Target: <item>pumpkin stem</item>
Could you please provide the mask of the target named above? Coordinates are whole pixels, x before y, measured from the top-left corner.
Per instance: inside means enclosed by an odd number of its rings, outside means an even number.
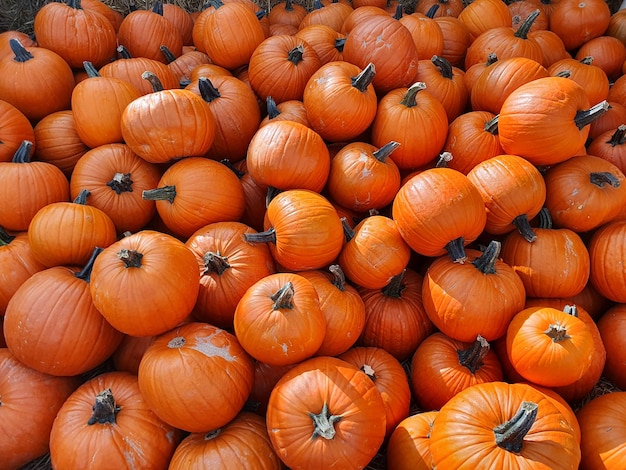
[[[564,306],[563,311],[568,314],[578,318],[579,317],[578,308],[576,305],[573,305],[569,304]]]
[[[594,60],[593,56],[584,56],[579,62],[585,65],[590,65],[592,64]]]
[[[211,431],[205,434],[204,439],[205,441],[209,441],[217,437],[221,434],[221,428],[218,428],[218,429]]]
[[[128,59],[132,58],[132,56],[128,50],[124,45],[119,45],[116,50],[122,59]]]
[[[605,143],[612,145],[611,146],[613,147],[624,144],[625,140],[626,130],[626,125],[622,124],[621,123],[613,134],[610,140]]]
[[[287,11],[293,11],[293,5],[292,0],[286,0],[285,3],[284,9]]]
[[[498,259],[500,253],[501,247],[501,243],[493,239],[488,245],[484,251],[481,256],[472,261],[472,264],[480,271],[484,274],[495,274],[496,272],[495,265]]]
[[[473,374],[477,372],[484,364],[484,359],[490,350],[490,346],[487,340],[480,335],[478,335],[476,341],[468,348],[464,350],[457,350],[458,358],[461,365],[465,367]]]
[[[544,330],[544,334],[548,335],[552,340],[552,341],[556,343],[570,338],[571,337],[567,334],[567,330],[565,326],[558,324],[551,324],[545,332]]]
[[[450,62],[446,59],[440,56],[434,55],[431,59],[431,61],[440,71],[443,77],[447,79],[453,79],[453,68]]]
[[[92,252],[90,258],[82,269],[78,272],[74,273],[75,277],[84,281],[88,283],[90,282],[90,278],[93,267],[94,262],[96,258],[104,249],[96,246]]]
[[[120,411],[120,407],[116,406],[114,398],[110,388],[108,388],[98,394],[95,398],[95,402],[93,408],[93,413],[87,423],[89,425],[97,424],[116,423],[116,414]]]
[[[616,176],[609,172],[590,172],[590,182],[595,185],[601,188],[608,184],[614,188],[620,188],[620,181]]]
[[[397,298],[401,298],[401,294],[405,287],[406,287],[403,282],[405,273],[406,273],[406,267],[402,272],[392,278],[388,285],[382,289],[382,293],[388,297]]]
[[[498,114],[491,119],[485,123],[484,130],[487,132],[491,133],[492,135],[496,135],[498,134],[498,130],[499,114]]]
[[[539,16],[541,10],[537,9],[528,15],[528,16],[520,25],[517,30],[514,34],[515,37],[522,39],[528,39],[528,34],[537,17]]]
[[[498,59],[497,55],[493,52],[492,52],[488,54],[487,59],[485,64],[487,67],[493,64],[498,61]]]
[[[538,223],[539,228],[544,229],[552,229],[553,226],[552,219],[551,215],[548,208],[547,207],[543,207],[540,211],[538,215],[539,217],[539,225]]]
[[[82,189],[77,196],[73,201],[73,203],[82,205],[86,205],[87,203],[87,197],[91,195],[91,193],[86,189]]]
[[[346,39],[344,36],[343,38],[339,38],[335,39],[335,47],[339,52],[343,52],[344,47],[346,40]]]
[[[83,66],[88,77],[90,78],[99,77],[101,76],[98,71],[93,65],[92,62],[88,61],[83,61]]]
[[[241,179],[245,174],[244,172],[238,169],[231,163],[230,159],[223,159],[219,162],[223,164],[232,171],[233,171],[238,178]]]
[[[142,199],[155,201],[164,200],[169,201],[172,205],[176,196],[176,185],[167,185],[163,187],[150,190],[144,190],[142,193]]]
[[[209,78],[205,77],[200,77],[198,80],[198,86],[201,97],[208,103],[210,103],[221,96],[219,91],[212,83]]]
[[[275,101],[271,96],[267,96],[266,100],[266,104],[268,119],[270,120],[275,118],[281,114],[281,111],[279,110]]]
[[[34,58],[34,56],[30,52],[26,50],[19,40],[16,38],[10,38],[9,43],[10,47],[14,55],[14,60],[18,62],[22,62],[22,63]]]
[[[8,245],[15,239],[15,236],[10,235],[6,232],[4,228],[0,226],[0,247]]]
[[[400,145],[400,143],[395,141],[390,141],[390,142],[376,150],[372,153],[375,158],[379,161],[384,163],[387,159]]]
[[[536,234],[530,224],[526,213],[516,216],[512,223],[516,228],[521,235],[529,242],[534,242],[537,238]]]
[[[81,2],[81,0],[68,0],[67,3],[68,6],[75,9],[82,9]]]
[[[253,243],[276,243],[276,236],[275,229],[272,227],[267,230],[263,232],[253,233],[245,233],[244,236],[245,241]]]
[[[353,239],[356,233],[353,228],[352,228],[348,222],[346,217],[341,217],[340,219],[341,221],[345,239],[346,239],[346,243]]]
[[[123,248],[117,254],[118,258],[124,262],[125,268],[135,267],[138,268],[142,266],[141,262],[143,255],[135,250],[130,250]]]
[[[289,61],[296,65],[303,60],[303,55],[304,49],[301,43],[299,45],[290,50],[287,57]]]
[[[166,60],[168,64],[174,62],[176,59],[175,55],[172,52],[166,45],[161,45],[159,48],[161,52]]]
[[[287,282],[276,292],[269,297],[274,301],[273,310],[288,309],[293,309],[293,302],[294,290],[292,282]]]
[[[164,89],[164,88],[161,81],[160,80],[154,73],[149,71],[145,71],[144,73],[143,71],[141,78],[149,81],[152,87],[153,92],[157,92],[165,90]]]
[[[33,145],[33,141],[23,140],[14,155],[12,161],[14,163],[30,163],[31,151]]]
[[[159,1],[156,1],[153,6],[152,11],[152,12],[161,15],[159,16],[163,16],[163,3]]]
[[[538,412],[538,405],[533,402],[528,402],[524,401],[521,405],[515,416],[508,421],[494,428],[494,432],[496,439],[496,445],[510,452],[519,453],[523,446],[523,439],[529,431],[534,423]]]
[[[334,277],[331,283],[341,291],[345,291],[346,281],[345,275],[343,271],[339,265],[335,264],[329,266],[329,270],[333,275]]]
[[[419,91],[426,89],[426,84],[423,82],[416,82],[408,88],[400,103],[401,104],[409,108],[417,105],[416,100],[416,96]]]
[[[456,239],[452,240],[446,244],[445,249],[453,262],[462,264],[468,259],[465,252],[464,241],[464,237],[459,237]]]
[[[374,382],[378,379],[373,368],[368,364],[363,364],[359,369],[363,372]]]
[[[399,20],[403,17],[403,6],[399,3],[398,3],[395,10],[393,17],[394,19]]]
[[[171,349],[179,349],[183,347],[186,343],[186,339],[182,336],[177,336],[173,338],[168,342],[167,347]]]
[[[124,173],[126,174],[119,173],[115,173],[112,179],[105,185],[109,187],[119,195],[124,192],[131,192],[133,191],[132,187],[133,181],[131,178],[131,173]]]
[[[376,73],[374,64],[370,62],[356,77],[352,77],[352,86],[356,88],[361,92],[365,92],[374,79]]]
[[[267,14],[267,10],[263,9],[261,9],[254,12],[257,18],[259,21],[263,19]]]
[[[439,156],[435,165],[436,168],[447,168],[449,163],[449,162],[453,160],[453,156],[451,152],[445,151],[439,155]]]
[[[202,274],[209,274],[213,272],[221,276],[225,270],[232,266],[228,263],[228,258],[220,255],[219,250],[217,253],[211,252],[206,252],[203,258],[205,269]]]
[[[429,8],[425,15],[427,17],[431,19],[434,19],[435,15],[437,12],[439,8],[439,3],[435,3]]]
[[[587,125],[592,123],[596,119],[603,115],[610,108],[609,104],[607,100],[603,100],[603,101],[593,106],[587,110],[579,111],[576,114],[574,121],[576,125],[580,130]]]
[[[339,421],[342,417],[339,415],[331,415],[328,410],[328,406],[325,402],[320,413],[316,414],[309,412],[309,415],[313,421],[314,425],[314,430],[311,437],[312,439],[316,439],[318,437],[322,437],[329,440],[334,438],[335,434],[334,423]]]
[[[558,72],[557,73],[555,76],[565,78],[570,78],[571,76],[571,70],[562,70]]]

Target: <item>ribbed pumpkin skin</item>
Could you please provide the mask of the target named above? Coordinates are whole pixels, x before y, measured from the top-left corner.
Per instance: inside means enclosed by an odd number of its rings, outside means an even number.
[[[33,127],[27,117],[18,109],[10,103],[6,101],[0,100],[0,118],[3,124],[0,130],[0,162],[11,161],[13,157],[23,140],[34,141],[35,137]]]
[[[267,431],[265,420],[259,415],[244,411],[223,427],[208,433],[195,433],[190,435],[179,444],[169,464],[169,470],[200,470],[208,468],[226,468],[236,462],[248,470],[278,470],[282,468],[280,460],[272,448]]]
[[[53,424],[50,440],[50,451],[53,468],[79,468],[89,462],[90,468],[102,470],[109,468],[123,469],[142,468],[165,469],[180,439],[180,431],[166,424],[153,413],[142,396],[137,383],[137,376],[124,372],[108,372],[100,375],[86,382],[77,389],[62,406]],[[93,413],[92,409],[97,395],[109,388],[119,409],[116,414],[114,423],[102,423],[87,424]]]
[[[135,336],[147,336],[161,334],[177,325],[191,313],[198,295],[200,274],[195,256],[182,242],[169,235],[151,230],[143,230],[121,239],[103,250],[96,259],[92,273],[90,287],[95,306],[116,329]],[[125,267],[125,262],[120,258],[126,251],[141,253],[140,266]],[[146,298],[152,301],[146,303]]]
[[[590,281],[599,293],[613,302],[626,303],[626,279],[622,267],[625,256],[624,243],[624,235],[626,231],[626,220],[618,220],[608,223],[593,233],[589,246],[589,253],[591,264]]]
[[[0,348],[0,394],[2,398],[2,406],[0,406],[0,452],[3,457],[3,468],[18,468],[47,452],[52,425],[57,413],[67,398],[78,385],[78,379],[66,377],[57,377],[39,372],[23,364],[6,348]]]
[[[253,360],[243,349],[233,334],[206,323],[192,322],[173,329],[156,338],[143,355],[138,369],[138,383],[142,394],[153,412],[166,422],[180,429],[191,432],[207,432],[226,425],[240,412],[252,388],[254,373]]]
[[[387,467],[390,470],[432,470],[432,464],[429,446],[429,437],[433,423],[439,411],[427,411],[417,413],[406,418],[397,425],[388,442],[386,451]]]

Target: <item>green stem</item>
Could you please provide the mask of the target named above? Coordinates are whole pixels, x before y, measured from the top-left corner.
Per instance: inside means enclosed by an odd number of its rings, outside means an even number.
[[[104,249],[100,247],[94,247],[90,257],[85,266],[78,272],[74,274],[75,277],[84,281],[88,283],[90,282],[90,278],[93,267],[94,262],[96,258]]]
[[[168,185],[163,187],[150,190],[144,190],[142,193],[142,199],[146,200],[157,201],[162,201],[160,200],[168,201],[173,205],[176,195],[176,186],[172,185]]]
[[[531,402],[523,402],[514,417],[508,421],[494,428],[494,432],[496,439],[496,445],[501,448],[510,452],[517,453],[521,452],[524,438],[529,431],[536,420],[538,409],[538,404]]]
[[[416,96],[419,91],[426,89],[426,84],[423,82],[416,82],[408,88],[402,99],[400,103],[401,104],[409,108],[417,105],[416,100]]]
[[[596,119],[603,115],[606,111],[607,112],[610,106],[607,100],[603,100],[603,101],[593,106],[587,110],[579,111],[576,114],[574,121],[577,127],[582,130],[585,126],[590,124]]]
[[[365,92],[374,79],[376,73],[374,64],[370,62],[356,77],[352,77],[352,86],[356,88],[361,92]]]
[[[534,242],[537,238],[536,234],[530,224],[528,219],[527,214],[521,214],[514,219],[512,223],[516,228],[521,235],[529,242]]]
[[[499,114],[498,114],[491,119],[485,123],[484,130],[489,133],[493,135],[497,135],[498,134],[498,130]]]
[[[395,141],[391,141],[373,152],[372,155],[379,161],[384,163],[387,159],[400,145],[400,143]]]
[[[479,334],[476,340],[468,349],[462,350],[457,350],[458,358],[461,365],[465,367],[474,375],[484,364],[484,359],[490,350],[490,346],[487,340]]]

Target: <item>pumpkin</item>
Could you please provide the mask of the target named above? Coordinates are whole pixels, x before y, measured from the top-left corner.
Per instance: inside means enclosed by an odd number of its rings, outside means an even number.
[[[486,222],[486,209],[479,191],[464,174],[449,168],[430,168],[412,177],[398,191],[392,205],[392,215],[402,236],[411,248],[418,253],[425,256],[439,256],[447,252],[454,261],[462,262],[466,257],[463,247],[475,240],[484,229]]]
[[[345,43],[345,35],[333,29],[329,26],[321,24],[317,24],[304,27],[297,30],[295,36],[306,42],[316,53],[320,61],[320,66],[329,62],[343,60],[343,47]],[[275,9],[277,7],[273,7],[270,13]]]
[[[337,31],[341,31],[344,23],[347,18],[354,10],[350,3],[343,1],[314,0],[312,7],[298,25],[299,29],[314,25],[320,24],[328,26]]]
[[[611,301],[622,303],[626,302],[626,278],[623,271],[620,267],[623,262],[624,252],[624,241],[623,237],[626,230],[626,220],[617,220],[608,223],[596,230],[591,237],[588,247],[591,266],[589,278],[592,284],[599,293]]]
[[[561,59],[555,62],[547,69],[550,76],[560,76],[571,79],[582,86],[586,90],[590,104],[595,104],[607,99],[610,86],[609,78],[605,72],[595,64],[595,58],[592,56],[586,56],[579,59],[573,58],[567,58]]]
[[[44,266],[49,267],[64,265],[75,266],[82,266],[88,261],[95,247],[105,248],[117,240],[117,235],[114,223],[108,215],[102,210],[87,204],[90,192],[83,188],[73,202],[60,202],[49,204],[38,211],[31,221],[28,231],[28,235],[32,253]]]
[[[204,468],[217,468],[231,465],[235,461],[249,470],[278,470],[282,468],[280,460],[272,448],[264,419],[254,413],[243,411],[225,425],[219,428],[208,432],[194,433],[183,439],[176,449],[168,467],[171,470],[200,470]]]
[[[430,454],[429,444],[430,432],[438,411],[427,411],[413,414],[403,420],[397,425],[389,439],[386,450],[386,456],[387,468],[390,470],[428,470],[432,469],[432,460]]]
[[[103,362],[112,354],[122,340],[122,334],[110,325],[95,307],[90,294],[90,278],[94,259],[102,250],[95,249],[92,257],[82,270],[74,267],[58,266],[37,272],[21,285],[9,302],[5,314],[4,331],[8,347],[18,360],[32,368],[47,374],[62,376],[73,376],[87,372]]]
[[[470,43],[470,36],[468,28],[456,16],[435,16],[434,19],[442,31],[444,39],[443,46],[440,56],[448,60],[454,67],[463,67],[465,55]],[[445,3],[452,3],[450,0]]]
[[[596,37],[602,36],[609,26],[611,14],[608,4],[602,0],[586,0],[583,2],[576,0],[559,0],[550,15],[549,29],[559,35],[568,51],[573,51],[577,49],[586,42]]]
[[[512,18],[509,12],[507,5],[499,0],[482,0],[473,2],[465,7],[457,16],[462,23],[466,26],[469,32],[471,44],[481,33],[499,27],[510,27],[512,24]]]
[[[0,33],[0,58],[12,52],[10,45],[10,39],[14,38],[19,40],[22,45],[26,47],[37,46],[37,42],[26,33],[21,31],[15,30],[7,30]]]
[[[32,122],[36,122],[52,112],[70,109],[71,96],[75,83],[72,71],[67,62],[58,54],[44,47],[23,46],[17,38],[10,38],[9,43],[12,53],[0,58],[0,68],[3,72],[0,82],[0,100],[9,102],[19,110]],[[46,100],[41,100],[41,96],[45,96]]]
[[[142,230],[121,239],[104,249],[95,261],[91,277],[90,290],[95,306],[114,327],[124,333],[137,336],[157,335],[169,330],[185,319],[192,311],[198,295],[200,274],[195,256],[182,242],[169,235],[150,230]],[[148,304],[144,299],[151,299]]]
[[[254,373],[253,361],[243,349],[233,334],[206,323],[191,322],[173,329],[157,337],[142,356],[138,371],[138,386],[146,402],[156,415],[171,425],[189,432],[205,432],[219,428],[234,419],[241,410],[252,388]]]
[[[74,391],[60,409],[52,427],[50,438],[50,454],[52,465],[57,468],[73,468],[89,462],[91,467],[102,469],[112,466],[116,468],[129,468],[129,461],[146,468],[165,469],[180,439],[180,431],[166,424],[155,415],[141,395],[136,376],[123,372],[108,372],[97,376],[83,384]]]
[[[78,385],[76,378],[58,377],[39,372],[23,364],[6,348],[0,348],[0,393],[2,397],[0,433],[0,451],[3,456],[3,468],[19,468],[47,453],[52,426],[57,413],[66,400]]]
[[[297,27],[307,13],[306,7],[298,3],[295,3],[291,0],[285,0],[285,1],[277,4],[272,7],[268,13],[268,19],[270,24],[288,24]]]
[[[76,163],[70,179],[70,191],[72,198],[77,198],[83,188],[89,188],[89,205],[102,211],[110,217],[118,234],[126,232],[136,232],[142,229],[153,217],[156,213],[156,206],[154,201],[145,200],[141,196],[143,191],[151,189],[158,185],[161,173],[157,166],[144,160],[134,153],[127,145],[120,143],[113,143],[99,146],[86,152]]]
[[[424,59],[419,61],[419,69],[416,79],[426,84],[427,88],[443,105],[447,115],[448,122],[451,122],[465,111],[469,102],[469,95],[464,80],[465,73],[462,69],[455,67],[446,59],[437,55],[433,55],[430,60]]]
[[[77,162],[90,148],[81,140],[76,129],[75,121],[73,111],[68,110],[54,112],[43,117],[34,127],[34,132],[36,145],[34,155],[35,160],[49,163],[59,168],[66,177],[70,178]]]
[[[183,46],[192,46],[193,44],[192,32],[194,23],[191,13],[179,5],[170,3],[163,3],[162,7],[163,9],[162,16],[171,22],[176,28],[180,32]]]
[[[624,460],[626,453],[624,446],[624,437],[623,405],[626,401],[626,392],[619,391],[597,396],[581,407],[576,414],[581,430],[581,452],[582,456],[580,470],[590,470],[600,468],[618,468]]]
[[[419,58],[429,58],[436,55],[440,56],[443,50],[444,42],[444,36],[443,32],[431,14],[435,14],[433,10],[438,10],[438,6],[431,10],[424,12],[415,11],[411,14],[403,14],[402,5],[396,11],[395,18],[404,26],[408,29],[412,36],[416,47]]]
[[[547,30],[549,26],[549,18],[543,3],[539,0],[518,0],[507,5],[512,18],[512,25],[514,29],[518,29],[523,26],[530,14],[537,10],[540,11],[527,32],[543,30]]]
[[[580,293],[588,282],[590,274],[590,255],[580,235],[570,229],[553,227],[549,211],[544,207],[539,214],[539,226],[533,228],[536,238],[534,242],[529,242],[517,231],[509,232],[502,241],[501,256],[503,261],[514,269],[521,279],[528,297],[569,297]]]
[[[417,82],[409,87],[398,88],[387,93],[380,99],[371,128],[371,143],[377,147],[381,147],[394,140],[400,144],[394,151],[392,160],[401,170],[409,170],[424,166],[436,158],[445,142],[448,126],[448,118],[446,109],[436,96],[432,94],[426,84],[422,82]],[[414,130],[420,128],[420,133]]]
[[[43,6],[36,12],[33,25],[34,33],[37,39],[38,46],[53,51],[59,55],[73,68],[82,67],[84,61],[92,62],[96,68],[108,63],[115,55],[116,44],[116,31],[109,19],[102,14],[91,9],[82,7],[80,0],[67,0],[63,2],[51,2]]]
[[[385,405],[386,415],[386,437],[390,436],[400,422],[408,416],[411,397],[411,393],[407,379],[406,373],[401,363],[384,349],[373,347],[354,347],[337,357],[355,366],[365,373],[372,380],[379,391]]]
[[[188,51],[177,57],[163,45],[160,48],[162,53],[166,58],[168,68],[172,70],[179,80],[181,87],[185,87],[191,82],[190,75],[194,69],[202,65],[210,65],[210,59],[206,53],[196,50]],[[166,4],[169,5],[176,6],[173,4]]]
[[[303,102],[299,100],[290,100],[284,101],[278,104],[274,101],[272,97],[268,96],[266,100],[266,105],[267,115],[263,117],[258,127],[261,127],[275,120],[281,120],[294,121],[309,127],[310,125]]]
[[[541,64],[547,68],[557,61],[566,58],[571,58],[571,54],[566,50],[562,39],[555,33],[547,29],[545,30],[541,30],[531,31],[528,36],[541,46],[543,57]],[[542,2],[544,9],[547,4]]]
[[[235,335],[243,348],[256,360],[272,365],[290,365],[298,363],[312,356],[321,346],[324,338],[326,325],[325,318],[320,306],[317,293],[311,281],[295,273],[286,272],[268,275],[254,283],[246,291],[237,304],[233,319]]]
[[[215,137],[215,119],[205,101],[198,95],[188,90],[182,89],[165,90],[156,75],[150,72],[143,72],[142,77],[152,83],[154,88],[153,92],[135,99],[124,109],[121,119],[121,131],[125,142],[137,155],[152,163],[164,163],[174,159],[183,157],[202,156],[210,149]]]
[[[3,124],[0,130],[0,162],[11,161],[16,151],[24,140],[35,142],[34,129],[27,117],[22,112],[9,102],[0,100],[0,114]],[[31,151],[35,151],[35,147],[31,147]]]
[[[621,340],[626,318],[626,307],[622,304],[617,304],[608,309],[600,317],[597,322],[597,326],[602,342],[606,349],[606,360],[603,372],[604,376],[613,384],[617,387],[622,390],[626,389],[626,375],[622,366],[625,352]]]
[[[333,262],[343,247],[344,237],[341,221],[334,206],[323,196],[313,191],[301,189],[291,189],[279,193],[268,203],[264,225],[265,231],[255,234],[244,234],[245,239],[250,242],[269,243],[269,247],[275,261],[284,268],[296,271],[311,269],[320,269]]]
[[[616,102],[608,101],[609,105],[608,110],[601,116],[593,121],[590,126],[590,130],[588,139],[588,143],[604,132],[618,128],[622,123],[626,122],[626,105]],[[588,152],[589,154],[593,155],[592,153]]]
[[[298,122],[283,120],[274,120],[257,129],[252,137],[247,149],[247,170],[253,179],[260,184],[283,190],[308,190],[316,192],[320,192],[325,186],[329,177],[331,162],[329,151],[321,135],[311,128]]]
[[[377,71],[372,63],[363,68],[343,60],[325,63],[311,77],[307,83],[303,95],[303,100],[311,127],[325,140],[333,142],[338,142],[351,140],[366,131],[375,118],[377,109],[377,95],[372,83]]]
[[[0,206],[4,209],[0,213],[0,226],[10,231],[26,231],[32,219],[40,209],[52,203],[65,201],[69,200],[69,182],[60,169],[49,163],[30,160],[31,150],[33,143],[29,141],[23,141],[15,153],[11,162],[0,162]]]
[[[422,299],[421,288],[423,281],[423,276],[414,270],[408,268],[392,278],[388,285],[381,289],[375,289],[357,288],[365,305],[365,325],[357,344],[358,346],[377,347],[385,350],[400,361],[406,360],[413,354],[420,343],[433,332],[434,327],[425,311]]]
[[[330,468],[332,464],[347,468],[364,468],[378,451],[384,440],[386,429],[385,405],[379,391],[369,377],[355,366],[337,358],[323,356],[306,360],[289,370],[276,384],[269,399],[266,422],[272,446],[284,464],[291,468]]]
[[[483,252],[472,249],[467,251],[467,261],[461,264],[456,263],[447,256],[440,256],[430,264],[425,274],[422,289],[422,296],[424,308],[429,318],[438,329],[455,340],[466,342],[474,341],[479,334],[489,342],[504,335],[511,319],[523,308],[526,294],[523,283],[512,267],[499,259],[501,244],[492,240]]]
[[[588,326],[581,319],[556,308],[539,306],[525,308],[514,316],[508,326],[506,333],[506,348],[507,356],[515,370],[526,379],[539,385],[554,387],[569,385],[582,377],[588,370],[594,357],[594,339]]]
[[[123,335],[123,338],[111,357],[114,367],[116,371],[127,372],[137,375],[140,362],[146,350],[154,341],[157,336],[145,336],[139,337],[135,336]]]
[[[264,222],[264,218],[266,211],[266,203],[268,196],[268,187],[259,183],[253,179],[247,169],[247,158],[233,164],[226,160],[221,161],[233,171],[241,183],[244,192],[245,200],[245,205],[244,212],[240,220],[243,223],[258,231],[263,231]]]
[[[522,467],[537,469],[577,469],[580,462],[581,452],[575,428],[549,397],[527,384],[510,384],[503,382],[490,382],[473,386],[460,392],[442,407],[433,424],[430,436],[430,445],[433,467],[446,468],[476,468],[486,465],[493,468]]]
[[[252,411],[265,418],[270,395],[274,387],[278,381],[293,365],[281,366],[270,365],[259,361],[255,361],[254,383],[244,409]]]
[[[546,183],[542,175],[537,168],[521,157],[510,155],[502,154],[476,164],[466,175],[480,192],[487,209],[487,218],[485,231],[495,235],[504,234],[516,229],[520,231],[528,241],[532,242],[536,237],[529,223],[539,212],[546,201]]]
[[[275,271],[274,263],[267,245],[247,243],[244,239],[244,233],[256,233],[252,228],[240,222],[224,221],[205,225],[190,236],[185,243],[196,257],[200,271],[200,289],[193,313],[197,319],[225,329],[232,330],[234,313],[240,298],[251,285]]]
[[[511,154],[523,156],[535,165],[552,165],[571,158],[583,147],[589,132],[589,124],[607,109],[608,103],[604,101],[589,108],[589,99],[585,90],[572,80],[561,77],[545,77],[534,80],[519,87],[511,92],[502,104],[498,125],[500,141],[505,152]]]
[[[476,384],[503,380],[502,368],[495,352],[490,349],[489,342],[479,335],[474,342],[462,342],[451,338],[440,332],[436,332],[420,343],[411,359],[410,366],[411,371],[410,384],[413,396],[424,410],[438,410],[443,406],[459,392]]]
[[[243,189],[237,176],[224,165],[214,160],[200,157],[189,157],[178,161],[170,166],[162,175],[157,188],[143,191],[141,198],[152,201],[156,201],[156,209],[166,226],[174,233],[186,239],[206,224],[225,221],[237,221],[243,214],[245,203]]]
[[[298,273],[311,282],[317,293],[320,306],[326,322],[325,336],[321,345],[315,354],[319,356],[325,355],[330,356],[337,356],[349,350],[359,338],[365,323],[365,307],[363,301],[355,287],[346,282],[345,275],[339,265],[330,265],[328,271],[316,270],[302,271]]]

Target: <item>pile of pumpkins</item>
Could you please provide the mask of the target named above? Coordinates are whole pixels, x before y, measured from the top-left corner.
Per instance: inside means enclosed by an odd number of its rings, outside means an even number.
[[[16,469],[49,452],[52,468],[136,468],[358,469],[381,457],[388,469],[526,468],[571,469],[621,468],[626,460],[626,346],[626,10],[612,14],[604,0],[473,0],[419,0],[410,14],[394,0],[317,0],[311,10],[289,0],[266,11],[250,0],[210,0],[196,13],[162,2],[124,16],[99,0],[49,2],[36,13],[33,38],[14,30],[0,33],[0,312],[3,329],[0,356],[0,469]],[[614,384],[614,392],[589,397],[601,380]]]

